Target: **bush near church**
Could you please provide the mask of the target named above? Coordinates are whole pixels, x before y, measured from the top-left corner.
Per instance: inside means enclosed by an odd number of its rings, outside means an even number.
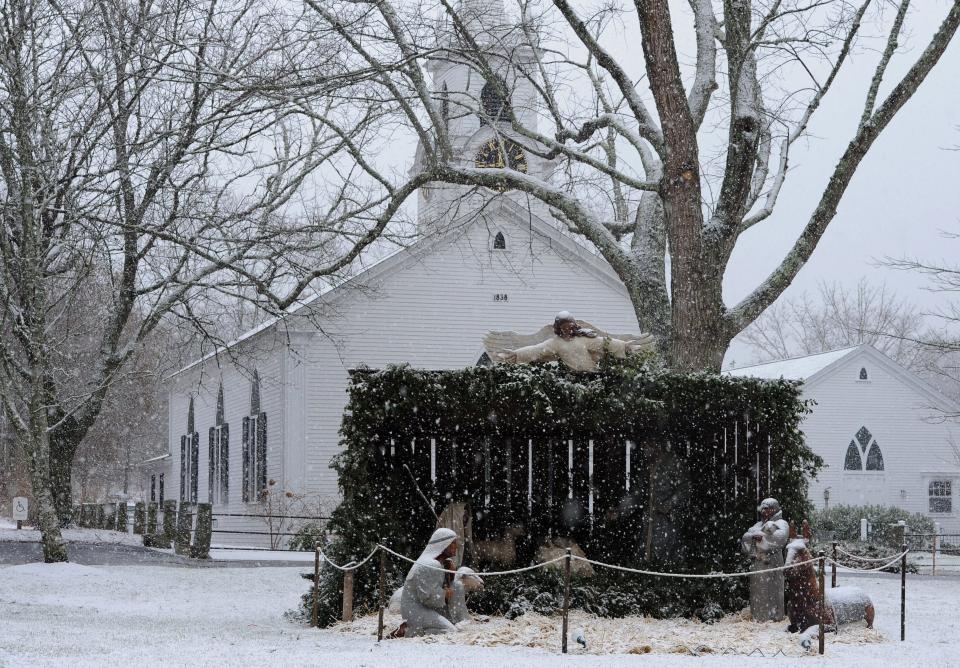
[[[756,501],[771,491],[782,503],[788,519],[808,516],[807,481],[823,462],[805,446],[799,424],[808,410],[796,382],[666,372],[632,361],[605,360],[598,373],[576,373],[556,364],[503,365],[434,372],[400,366],[354,375],[341,431],[343,451],[334,460],[343,497],[327,527],[337,539],[325,550],[337,564],[365,558],[378,540],[415,559],[435,525],[435,518],[417,492],[404,465],[413,450],[400,448],[415,439],[434,439],[435,451],[449,452],[449,443],[457,443],[457,465],[439,457],[434,464],[452,473],[430,477],[430,464],[411,460],[410,468],[437,513],[451,501],[469,501],[474,511],[474,539],[496,537],[511,524],[524,523],[531,542],[518,550],[517,567],[530,562],[537,546],[547,534],[575,537],[591,558],[653,570],[696,573],[747,570],[738,548],[739,537],[756,519]],[[485,507],[484,494],[513,486],[526,490],[527,481],[510,481],[508,471],[522,464],[508,450],[535,440],[537,458],[556,456],[567,462],[566,439],[621,449],[628,439],[638,445],[632,461],[630,492],[625,491],[623,476],[592,481],[599,506],[588,524],[580,514],[574,522],[566,508],[549,510],[539,497],[531,514],[524,498]],[[745,578],[698,581],[643,577],[605,571],[573,583],[572,606],[603,615],[697,616],[708,619],[744,606],[747,584]],[[476,610],[515,616],[528,609],[551,611],[561,599],[561,581],[556,574],[537,572],[487,579],[486,590],[470,604]],[[341,612],[342,573],[326,567],[320,582],[320,625],[336,622]],[[360,615],[377,608],[378,561],[375,557],[356,572],[354,611]],[[388,561],[388,592],[400,585],[410,565],[390,557]],[[647,521],[670,528],[670,541],[650,547]],[[546,488],[567,499],[565,468]],[[669,479],[654,480],[653,461],[669,461]],[[497,468],[492,476],[483,474],[485,459]],[[303,609],[308,616],[313,594],[306,594]]]

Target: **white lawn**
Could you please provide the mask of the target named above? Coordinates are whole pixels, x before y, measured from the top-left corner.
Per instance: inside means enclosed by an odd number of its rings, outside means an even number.
[[[576,616],[571,627],[585,627],[588,650],[571,643],[571,655],[559,656],[559,621],[532,616],[509,623],[499,620],[472,626],[457,637],[446,637],[440,642],[407,639],[375,643],[375,620],[361,620],[347,627],[316,632],[284,617],[308,586],[297,567],[229,568],[181,568],[150,566],[89,567],[73,564],[0,566],[0,666],[117,666],[157,664],[181,666],[387,666],[391,668],[441,666],[473,667],[524,666],[669,666],[818,665],[823,662],[838,666],[960,666],[960,579],[911,576],[908,581],[907,643],[899,642],[899,578],[890,576],[846,579],[864,586],[874,598],[878,612],[876,634],[853,628],[838,639],[828,635],[826,657],[801,656],[793,635],[781,634],[774,624],[753,628],[735,616],[710,627],[685,621],[591,620]],[[790,657],[769,658],[719,655],[725,649],[749,650],[760,645],[768,657],[772,648],[783,647]],[[633,649],[656,652],[645,656],[591,653]],[[685,647],[696,648],[706,646],[702,657],[684,656]]]

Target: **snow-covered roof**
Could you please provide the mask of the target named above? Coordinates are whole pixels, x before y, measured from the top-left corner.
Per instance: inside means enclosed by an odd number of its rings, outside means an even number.
[[[853,346],[822,353],[768,362],[724,371],[725,375],[766,379],[806,380],[822,370],[860,348],[862,346]]]

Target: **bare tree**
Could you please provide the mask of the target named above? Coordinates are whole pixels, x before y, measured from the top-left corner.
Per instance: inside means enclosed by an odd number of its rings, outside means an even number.
[[[955,300],[949,300],[945,306],[929,314],[940,323],[941,327],[917,337],[916,341],[937,355],[937,365],[930,370],[939,377],[940,383],[953,398],[960,401],[960,348],[960,304]],[[960,291],[960,264],[947,261],[934,262],[913,258],[887,258],[884,264],[895,269],[916,272],[926,276],[929,281],[928,289],[950,295]],[[949,241],[960,241],[960,234],[947,232],[942,235]],[[947,417],[956,418],[960,415],[952,414]]]
[[[815,298],[805,293],[799,298],[778,302],[768,309],[741,335],[744,342],[752,346],[764,361],[814,354],[860,344],[870,344],[905,367],[920,372],[927,370],[930,361],[928,351],[920,342],[931,335],[922,314],[915,305],[900,298],[884,285],[872,285],[862,278],[854,290],[837,283],[822,283]]]
[[[636,0],[628,8],[606,2],[587,15],[566,0],[517,0],[517,19],[509,19],[500,0],[437,0],[436,4],[369,1],[305,0],[318,19],[314,34],[323,39],[337,38],[348,71],[369,81],[368,94],[384,101],[420,142],[420,173],[430,180],[501,192],[507,188],[529,194],[548,205],[553,215],[590,242],[605,258],[627,287],[640,326],[656,335],[669,363],[677,369],[719,369],[727,344],[781,296],[814,251],[868,150],[936,65],[960,24],[960,0],[951,3],[942,24],[899,80],[884,82],[906,24],[909,2],[763,0],[687,0],[696,42],[694,66],[681,67],[668,0]],[[822,192],[811,194],[808,222],[779,266],[740,303],[728,306],[722,299],[722,279],[741,233],[774,218],[779,195],[789,176],[790,154],[856,49],[858,35],[868,27],[882,41],[847,145]],[[451,118],[478,114],[500,144],[501,160],[475,161],[448,133]],[[525,173],[509,159],[514,147],[557,166],[555,180]],[[467,87],[447,88],[429,76],[451,63],[461,64],[472,73]],[[485,105],[480,98],[481,85],[505,102],[522,86],[534,91],[534,99],[523,111],[510,104]],[[630,57],[616,58],[613,51],[634,31],[642,36],[642,54],[626,45]]]
[[[280,314],[320,280],[336,280],[352,261],[384,233],[420,180],[388,182],[364,156],[390,140],[380,103],[345,93],[350,81],[337,77],[339,53],[297,29],[304,17],[250,0],[132,2],[125,0],[11,0],[0,8],[0,364],[3,415],[26,459],[47,562],[67,559],[57,520],[69,517],[72,467],[79,446],[101,415],[109,391],[162,321],[208,327],[216,306],[246,298],[268,313]],[[294,99],[285,93],[291,79],[323,81],[314,97]],[[300,59],[310,67],[289,67]]]

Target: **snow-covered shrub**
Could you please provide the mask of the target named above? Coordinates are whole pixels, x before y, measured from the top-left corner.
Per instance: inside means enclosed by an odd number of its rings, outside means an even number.
[[[334,460],[343,497],[326,528],[338,538],[328,549],[337,564],[365,558],[377,541],[415,559],[435,526],[435,515],[452,502],[469,503],[474,541],[502,536],[507,527],[522,525],[524,536],[517,541],[515,567],[529,564],[549,534],[573,540],[593,559],[651,570],[698,573],[744,571],[748,566],[737,545],[741,535],[756,519],[757,499],[770,495],[778,497],[789,520],[808,516],[807,480],[823,463],[805,446],[799,425],[807,410],[797,383],[653,370],[635,362],[605,362],[598,373],[577,373],[557,364],[501,365],[435,372],[394,365],[378,372],[355,372],[341,430],[341,453]],[[601,614],[702,615],[710,618],[741,605],[747,585],[746,580],[635,580],[600,569],[596,578],[578,583],[572,604]],[[475,605],[504,614],[557,607],[556,576],[538,572],[515,580],[492,578]],[[354,608],[357,614],[377,609],[378,558],[356,571]],[[342,575],[326,567],[321,585],[321,625],[340,617]],[[401,582],[410,564],[389,558],[389,591]],[[589,517],[587,498],[592,489],[594,513]],[[586,477],[588,452],[592,454],[592,476]],[[570,458],[580,473],[567,475]],[[467,554],[467,565],[483,568]]]
[[[898,507],[879,505],[837,505],[830,508],[814,510],[810,516],[810,523],[813,529],[815,539],[831,536],[833,540],[844,541],[859,541],[861,520],[866,518],[871,528],[867,542],[892,548],[900,548],[901,532],[897,525],[901,521],[906,522],[906,534],[929,534],[934,532],[934,522],[928,517],[919,513],[911,513]]]
[[[315,547],[317,543],[325,544],[326,536],[326,532],[319,524],[311,522],[305,524],[298,529],[295,534],[290,540],[287,547],[288,550],[299,551],[314,551]]]

